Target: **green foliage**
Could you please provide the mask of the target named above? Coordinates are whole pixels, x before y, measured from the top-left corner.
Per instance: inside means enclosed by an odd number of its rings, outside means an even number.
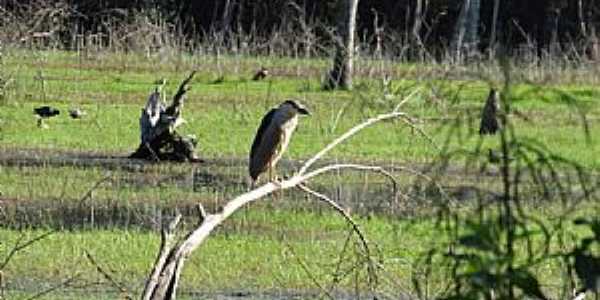
[[[593,233],[592,237],[586,237],[582,238],[577,246],[571,252],[567,254],[567,257],[573,265],[576,274],[582,284],[581,291],[584,292],[588,291],[598,293],[600,292],[600,219],[596,217],[592,219],[587,219],[579,218],[574,220],[574,224],[588,227]]]
[[[563,103],[574,109],[582,123],[581,128],[589,143],[590,135],[584,103],[570,93],[555,89],[542,92],[543,88],[529,87],[515,91],[510,83],[508,67],[505,71],[506,84],[501,93],[501,108],[498,117],[503,128],[497,135],[499,156],[493,161],[478,158],[484,153],[484,139],[490,138],[473,136],[459,137],[466,139],[478,139],[479,143],[473,151],[461,152],[448,147],[443,157],[441,172],[445,172],[445,166],[455,164],[457,160],[463,160],[466,167],[477,170],[482,176],[491,169],[497,169],[500,175],[497,179],[500,191],[483,193],[474,211],[467,213],[456,212],[446,203],[440,206],[439,225],[449,236],[449,242],[426,251],[423,263],[431,264],[437,256],[449,266],[450,285],[439,299],[517,299],[524,298],[547,299],[558,292],[545,286],[552,284],[562,291],[561,299],[568,297],[571,283],[567,270],[573,268],[583,284],[582,290],[597,291],[598,270],[600,270],[599,258],[591,255],[588,248],[594,238],[579,239],[579,245],[562,243],[560,248],[553,246],[555,240],[564,241],[564,235],[571,232],[561,224],[574,218],[585,201],[596,200],[598,184],[591,175],[592,169],[566,157],[539,140],[543,137],[529,137],[522,134],[523,128],[515,121],[518,103],[533,93],[553,94],[558,96],[550,99],[543,96],[544,101]],[[537,200],[549,204],[554,199],[560,200],[559,215],[555,218],[540,218],[527,208],[527,204]],[[539,270],[548,264],[559,264],[563,270],[563,275],[548,282]],[[577,219],[576,224],[586,224],[595,232],[600,233],[600,224]],[[573,248],[571,252],[565,253],[565,248]],[[456,128],[465,125],[456,123]]]

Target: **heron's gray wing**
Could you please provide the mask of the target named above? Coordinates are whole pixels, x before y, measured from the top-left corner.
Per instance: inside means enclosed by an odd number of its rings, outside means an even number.
[[[497,117],[497,112],[498,104],[497,93],[492,90],[489,95],[486,102],[482,112],[480,128],[479,132],[481,135],[486,134],[495,134],[499,129],[499,125]]]
[[[249,168],[250,174],[254,179],[263,171],[274,154],[280,142],[281,136],[279,133],[273,134],[267,137],[265,135],[272,124],[276,109],[271,109],[263,118],[257,132],[252,145],[249,158],[250,162]]]
[[[252,145],[250,154],[250,158],[251,160],[258,148],[269,125],[272,121],[276,110],[277,109],[273,108],[264,116],[258,129]]]

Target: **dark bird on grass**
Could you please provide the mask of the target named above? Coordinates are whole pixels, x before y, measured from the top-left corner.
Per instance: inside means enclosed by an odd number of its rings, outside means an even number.
[[[270,182],[274,180],[273,175],[273,169],[286,150],[290,141],[291,137],[297,126],[299,114],[306,115],[311,115],[305,107],[295,100],[288,100],[280,104],[277,108],[271,109],[263,118],[252,145],[249,160],[249,173],[252,180],[252,187],[260,175],[268,169]]]
[[[34,110],[33,110],[36,115],[41,118],[49,118],[60,114],[60,112],[58,109],[50,107],[51,106],[40,106],[42,107],[34,108]]]
[[[38,120],[37,125],[38,123],[38,127],[47,128],[47,127],[43,122],[43,120],[60,114],[60,112],[58,109],[50,107],[51,106],[42,106],[40,107],[34,108],[33,113],[37,116]]]
[[[488,151],[488,161],[492,164],[499,164],[501,161],[501,155],[497,153],[493,149],[489,148]]]
[[[500,97],[499,92],[494,89],[491,89],[485,104],[482,111],[480,128],[479,133],[480,135],[484,135],[488,134],[492,135],[496,134],[499,129],[500,131],[500,125],[498,119],[498,115],[500,108]]]
[[[267,68],[263,67],[261,67],[261,69],[256,72],[252,79],[254,81],[259,81],[265,79],[269,74],[269,72]]]
[[[220,76],[211,82],[211,84],[220,84],[225,82],[225,77],[226,76],[222,75]]]
[[[74,109],[70,109],[69,112],[70,117],[74,119],[79,119],[86,115],[86,112],[78,108],[72,108]]]

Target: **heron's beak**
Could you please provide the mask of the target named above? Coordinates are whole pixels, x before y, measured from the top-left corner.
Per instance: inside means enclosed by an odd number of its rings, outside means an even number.
[[[298,111],[300,114],[307,115],[311,115],[311,114],[307,109],[303,108],[299,108]]]

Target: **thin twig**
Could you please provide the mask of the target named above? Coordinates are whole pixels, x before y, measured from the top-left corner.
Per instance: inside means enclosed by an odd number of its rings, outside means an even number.
[[[90,262],[96,269],[114,288],[118,289],[120,293],[125,294],[126,294],[125,298],[128,299],[132,299],[132,298],[127,291],[128,290],[121,285],[106,271],[100,266],[90,253],[86,250],[84,250],[86,256]]]
[[[359,226],[349,214],[338,204],[327,196],[309,188],[301,183],[297,185],[299,189],[315,197],[324,202],[333,208],[343,216],[347,222],[351,225],[353,230],[358,236],[360,240],[366,255],[367,261],[368,259],[369,281],[376,284],[377,280],[375,269],[375,265],[372,260],[370,247],[366,236],[362,231]]]
[[[344,242],[344,244],[340,253],[338,261],[334,272],[334,276],[331,287],[329,289],[330,291],[334,289],[337,283],[341,281],[338,277],[339,272],[340,273],[342,262],[344,261],[344,257],[346,250],[347,250],[350,239],[354,231],[353,229],[350,229]]]
[[[10,261],[15,254],[20,251],[45,238],[52,234],[56,232],[56,230],[51,230],[23,243],[20,242],[24,239],[24,234],[21,234],[18,239],[14,246],[4,260],[2,264],[0,264],[0,270],[3,270]]]
[[[309,277],[315,286],[317,286],[320,291],[326,295],[328,299],[334,300],[335,298],[329,291],[322,286],[309,269],[305,262],[299,257],[296,254],[294,250],[286,241],[285,245],[288,250],[296,260],[301,267],[304,271]]]
[[[393,112],[379,115],[368,119],[362,123],[352,128],[329,144],[316,154],[303,165],[298,173],[300,175],[304,174],[314,163],[338,145],[354,135],[360,131],[372,125],[373,124],[384,120],[402,117],[407,117],[406,113],[398,111],[400,107],[414,96],[419,89],[416,89],[403,99],[397,107]]]
[[[40,298],[60,288],[68,285],[78,277],[81,275],[79,274],[75,274],[58,284],[50,287],[44,290],[39,292],[31,297],[27,298],[27,300],[32,300]]]
[[[91,197],[93,193],[96,189],[100,187],[100,185],[112,179],[113,175],[109,173],[104,177],[95,183],[77,202],[79,206],[81,206],[85,200],[86,200]]]

